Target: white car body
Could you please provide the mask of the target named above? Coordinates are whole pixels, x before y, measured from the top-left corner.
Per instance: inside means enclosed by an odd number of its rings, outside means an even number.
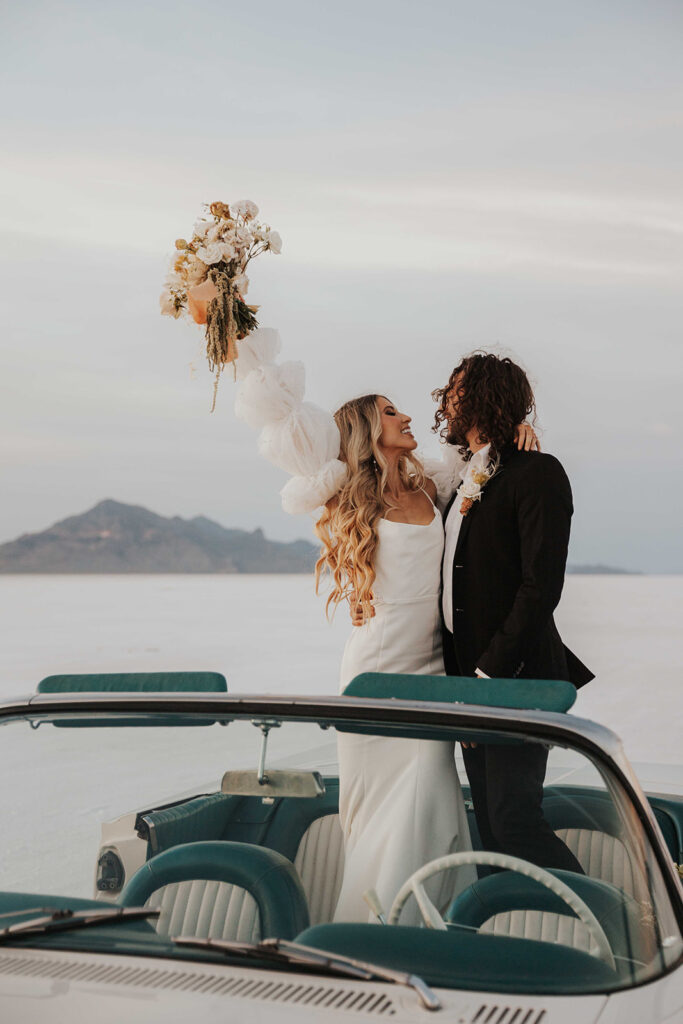
[[[428,1013],[415,990],[402,985],[314,973],[292,967],[271,969],[258,964],[177,959],[163,956],[117,955],[93,951],[5,944],[0,947],[0,1021],[4,1024],[71,1024],[80,1020],[106,1024],[150,1024],[180,1021],[201,1024],[217,1021],[296,1022],[327,1020],[369,1021],[384,1018],[414,1024],[424,1021]],[[667,971],[649,982],[623,989],[592,994],[545,995],[443,988],[431,985],[441,1005],[432,1018],[457,1024],[641,1024],[672,1024],[683,1021],[683,973],[678,946]],[[564,734],[599,752],[618,774],[648,832],[676,914],[682,914],[680,881],[648,804],[615,736],[601,727],[567,716],[471,706],[422,705],[417,708],[405,702],[356,701],[354,706],[394,722],[411,711],[444,723],[452,715],[468,726],[490,727],[492,723]],[[293,716],[299,721],[317,714],[337,719],[350,717],[355,703],[346,699],[200,697],[193,695],[86,695],[82,693],[5,702],[0,711],[7,718],[58,718],[66,713],[85,717],[140,712],[237,714],[245,716]],[[102,826],[102,849],[118,849],[130,873],[145,862],[145,845],[133,833],[134,811]]]

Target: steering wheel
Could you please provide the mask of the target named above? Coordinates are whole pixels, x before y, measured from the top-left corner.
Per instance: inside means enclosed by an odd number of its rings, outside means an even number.
[[[447,931],[447,924],[426,893],[424,886],[426,880],[443,871],[468,865],[480,864],[514,871],[536,881],[550,890],[571,908],[589,931],[593,944],[589,951],[615,969],[615,961],[607,936],[592,910],[569,886],[549,872],[525,860],[507,854],[481,851],[470,851],[448,855],[434,860],[424,865],[409,877],[399,891],[392,905],[388,918],[388,925],[396,925],[405,904],[410,895],[414,895],[425,924],[429,928]]]

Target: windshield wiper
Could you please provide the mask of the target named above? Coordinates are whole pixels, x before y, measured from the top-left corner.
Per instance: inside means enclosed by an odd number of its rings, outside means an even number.
[[[178,945],[219,951],[226,954],[300,966],[313,967],[328,973],[366,980],[385,980],[414,989],[423,1005],[430,1010],[441,1010],[441,1002],[423,979],[418,976],[371,963],[289,941],[271,938],[257,943],[245,943],[205,938],[177,936],[170,940]]]
[[[73,910],[69,908],[57,909],[50,913],[14,924],[0,930],[0,944],[10,942],[16,938],[80,929],[100,925],[139,920],[158,916],[161,911],[155,908],[145,907],[120,907],[113,909],[108,907],[101,910]],[[13,916],[18,915],[27,911],[15,910]]]

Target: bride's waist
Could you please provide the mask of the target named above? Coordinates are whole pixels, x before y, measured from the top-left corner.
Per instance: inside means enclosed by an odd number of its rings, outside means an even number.
[[[379,595],[373,599],[372,604],[377,609],[385,606],[423,604],[438,604],[440,597],[440,592],[429,593],[431,594],[405,596],[383,596]]]

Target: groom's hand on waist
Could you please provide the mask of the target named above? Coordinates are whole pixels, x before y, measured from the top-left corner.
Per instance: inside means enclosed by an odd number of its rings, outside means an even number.
[[[473,748],[472,749],[477,747],[477,742],[460,742],[463,749]],[[480,678],[490,678],[478,668],[475,668],[475,675]]]

